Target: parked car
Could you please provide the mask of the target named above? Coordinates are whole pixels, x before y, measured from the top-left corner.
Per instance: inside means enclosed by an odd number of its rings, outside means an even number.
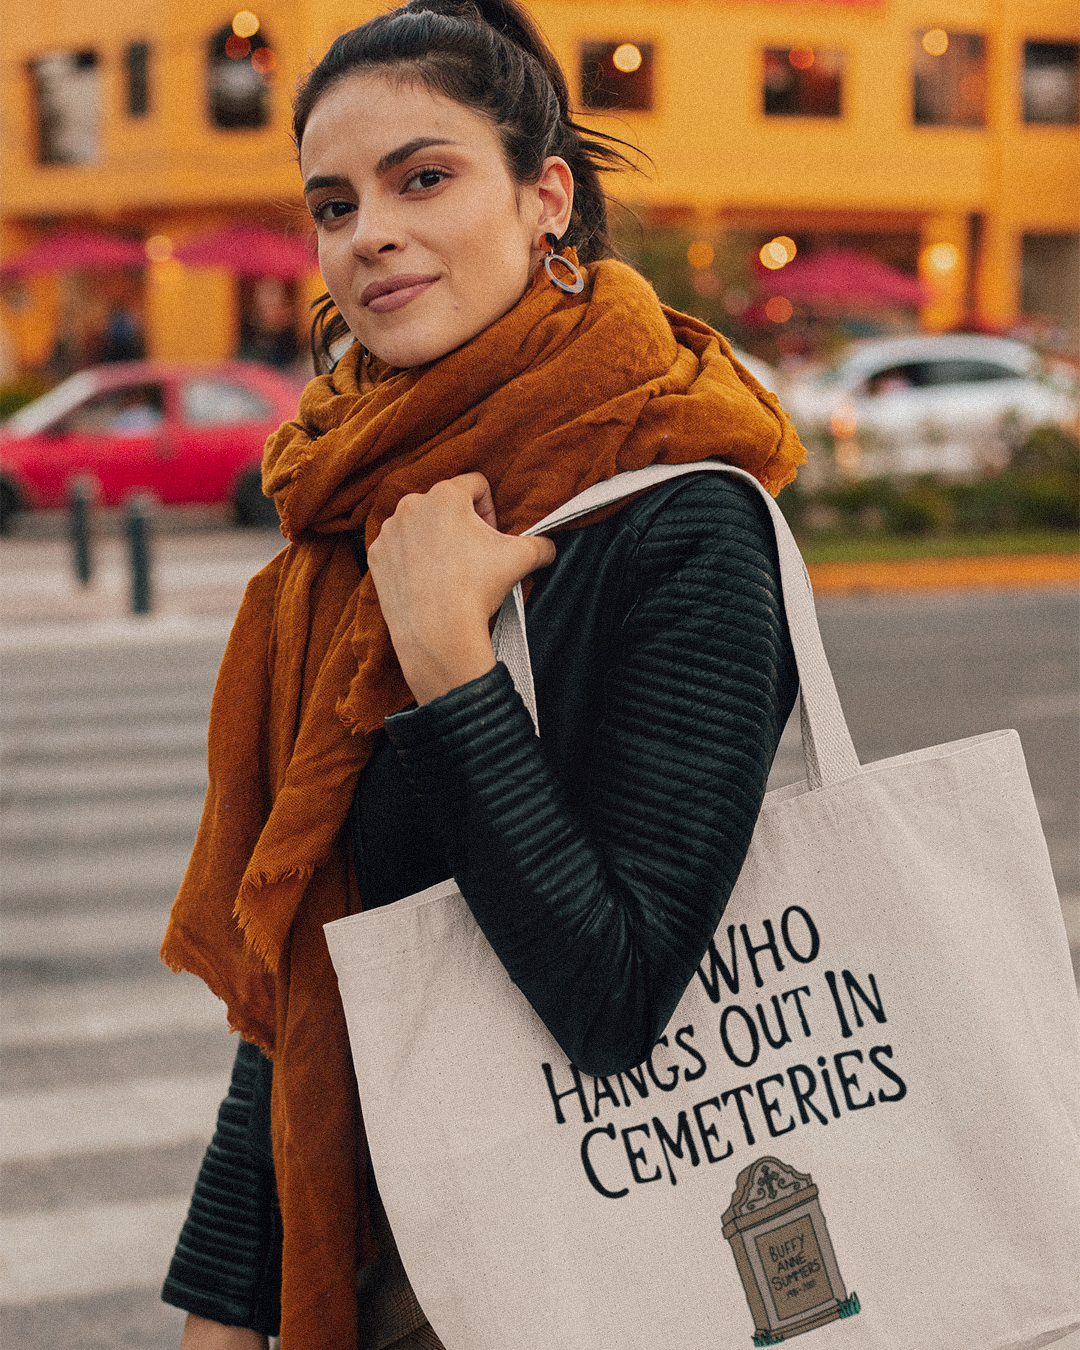
[[[274,505],[261,492],[260,464],[265,439],[281,422],[295,416],[301,382],[256,364],[234,363],[196,369],[138,361],[83,370],[17,412],[0,427],[0,529],[7,533],[20,511],[64,506],[74,476],[91,476],[101,504],[116,506],[136,490],[149,490],[164,503],[231,503],[240,524],[265,525],[278,521]]]
[[[733,347],[732,352],[735,357],[758,381],[761,385],[774,394],[781,395],[783,384],[780,372],[763,359],[754,356],[738,348]]]
[[[1034,426],[1051,423],[1070,427],[1077,420],[1078,408],[1076,385],[1047,368],[1036,352],[1019,342],[988,336],[955,334],[875,340],[859,345],[829,371],[794,375],[785,390],[785,405],[807,443],[836,449],[838,463],[851,476],[936,473],[963,478],[1003,468],[1013,450]]]

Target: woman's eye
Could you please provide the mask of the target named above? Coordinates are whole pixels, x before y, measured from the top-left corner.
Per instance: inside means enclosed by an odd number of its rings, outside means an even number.
[[[433,168],[424,168],[411,175],[405,184],[405,191],[410,192],[424,191],[438,186],[448,176],[445,170]]]
[[[311,209],[311,213],[316,223],[320,224],[333,220],[339,219],[355,209],[352,203],[339,200],[331,200],[320,203]]]

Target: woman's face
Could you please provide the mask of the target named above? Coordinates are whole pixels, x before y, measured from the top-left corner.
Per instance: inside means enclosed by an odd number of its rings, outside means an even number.
[[[395,367],[404,368],[436,360],[477,335],[516,304],[541,256],[540,241],[548,230],[561,236],[569,221],[574,183],[563,160],[548,159],[538,184],[521,188],[509,175],[496,128],[480,114],[416,82],[402,83],[375,72],[351,75],[329,89],[314,107],[302,136],[301,159],[307,205],[316,223],[320,268],[330,294],[353,334],[368,350]]]

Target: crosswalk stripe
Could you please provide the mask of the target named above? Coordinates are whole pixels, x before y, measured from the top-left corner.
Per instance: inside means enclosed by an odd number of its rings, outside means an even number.
[[[194,752],[206,759],[206,732],[209,703],[209,693],[206,701],[207,715],[198,721],[174,723],[137,723],[117,726],[89,726],[58,728],[43,726],[9,732],[4,739],[4,762],[8,766],[29,760],[36,762],[76,758],[84,762],[93,759],[108,761],[151,752]]]
[[[64,959],[153,951],[159,947],[166,925],[167,913],[160,908],[142,909],[95,910],[58,915],[6,917],[0,930],[0,958],[7,960]]]
[[[121,1150],[163,1148],[212,1136],[218,1107],[228,1087],[219,1074],[136,1079],[101,1085],[74,1087],[39,1093],[11,1094],[0,1102],[0,1163]]]
[[[233,617],[179,615],[156,616],[18,624],[5,624],[0,636],[0,650],[12,653],[35,653],[58,652],[66,654],[86,649],[157,648],[165,645],[218,641],[223,645],[232,627]]]
[[[6,766],[2,785],[4,800],[20,804],[31,802],[46,804],[54,800],[82,801],[91,796],[99,801],[109,796],[157,793],[195,793],[200,796],[205,792],[207,777],[205,753],[186,756],[172,755],[158,762],[148,761],[144,758],[47,766],[38,765]]]
[[[188,1197],[165,1197],[138,1203],[64,1209],[0,1217],[0,1305],[14,1306],[118,1292],[123,1290],[160,1287],[189,1204]]]
[[[1,876],[3,897],[8,906],[32,906],[39,901],[51,911],[57,906],[80,905],[99,897],[115,900],[121,895],[146,896],[164,892],[170,901],[184,874],[191,852],[190,840],[171,843],[125,843],[124,849],[101,852],[84,849],[52,858],[5,856]]]
[[[106,842],[122,844],[137,838],[174,839],[188,832],[193,843],[204,800],[201,793],[193,792],[186,795],[131,802],[86,801],[8,807],[4,815],[4,838],[7,849],[41,848],[43,841],[55,848],[58,844],[69,847]]]
[[[11,1048],[86,1044],[166,1032],[198,1032],[220,1028],[224,1036],[226,1024],[224,1005],[194,976],[172,976],[166,979],[107,981],[63,987],[44,986],[5,996],[0,1024],[0,1047]]]
[[[0,714],[0,725],[26,729],[39,722],[50,728],[72,724],[77,726],[98,725],[103,721],[124,722],[136,717],[148,717],[154,720],[188,718],[205,721],[209,711],[204,680],[200,680],[197,686],[187,690],[142,689],[108,690],[80,697],[75,693],[69,698],[57,697],[53,691],[28,693],[20,697],[6,696]]]

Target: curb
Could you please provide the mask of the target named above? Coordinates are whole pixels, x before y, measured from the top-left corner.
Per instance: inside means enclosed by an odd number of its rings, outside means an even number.
[[[1071,588],[1080,585],[1080,553],[1074,554],[1015,554],[813,563],[806,566],[816,595],[839,595],[860,592],[916,592],[975,589]]]

